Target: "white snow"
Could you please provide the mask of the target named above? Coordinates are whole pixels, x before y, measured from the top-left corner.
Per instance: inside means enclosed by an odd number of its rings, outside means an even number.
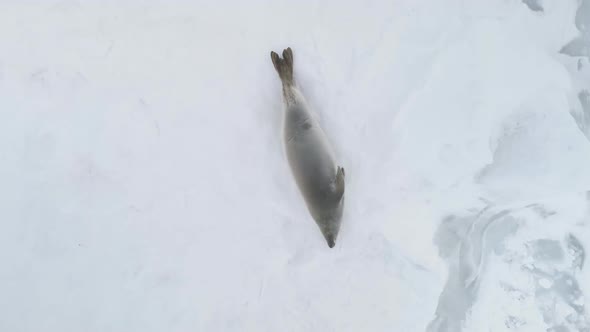
[[[4,1],[0,11],[0,203],[0,331],[411,331],[446,332],[473,331],[588,331],[590,326],[585,300],[590,291],[590,277],[585,254],[590,242],[590,110],[583,93],[590,91],[587,23],[590,0],[536,1],[395,0],[391,1],[83,1]],[[287,167],[281,146],[281,87],[269,54],[290,46],[294,50],[296,80],[311,106],[315,109],[347,175],[345,216],[335,249],[329,249],[306,209]]]

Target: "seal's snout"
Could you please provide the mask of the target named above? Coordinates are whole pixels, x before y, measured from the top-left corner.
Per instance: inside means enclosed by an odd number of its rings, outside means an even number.
[[[335,245],[335,240],[333,236],[330,236],[326,238],[327,243],[330,248],[333,248]]]
[[[323,221],[320,225],[320,229],[329,248],[333,248],[335,246],[337,238],[339,225],[337,223],[336,225],[334,221],[328,220],[330,221]],[[331,223],[333,224],[330,224],[326,225],[326,222]]]

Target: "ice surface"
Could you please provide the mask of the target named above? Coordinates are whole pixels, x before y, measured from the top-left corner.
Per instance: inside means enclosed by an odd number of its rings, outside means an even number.
[[[590,243],[590,65],[588,55],[589,1],[465,1],[461,0],[327,1],[112,1],[92,2],[67,0],[39,2],[5,2],[0,9],[0,157],[2,231],[0,235],[0,331],[426,331],[430,332],[489,331],[590,331],[590,319],[586,301],[590,288],[586,251]],[[337,246],[330,250],[307,211],[288,170],[281,146],[281,87],[268,54],[289,46],[294,50],[296,79],[311,106],[316,110],[347,174],[346,208]]]
[[[540,0],[522,0],[522,2],[528,6],[531,10],[536,11],[543,11],[542,1]]]

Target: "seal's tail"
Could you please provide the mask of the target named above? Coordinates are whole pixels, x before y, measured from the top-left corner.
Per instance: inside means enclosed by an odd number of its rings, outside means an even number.
[[[293,54],[290,47],[282,51],[284,52],[282,53],[283,59],[280,58],[278,54],[271,50],[271,58],[274,66],[280,78],[284,85],[293,85]]]

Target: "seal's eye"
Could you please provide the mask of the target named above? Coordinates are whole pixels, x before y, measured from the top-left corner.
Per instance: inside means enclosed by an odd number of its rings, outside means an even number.
[[[309,122],[305,122],[305,124],[304,122],[302,126],[303,128],[303,129],[307,130],[311,128],[311,124]]]

